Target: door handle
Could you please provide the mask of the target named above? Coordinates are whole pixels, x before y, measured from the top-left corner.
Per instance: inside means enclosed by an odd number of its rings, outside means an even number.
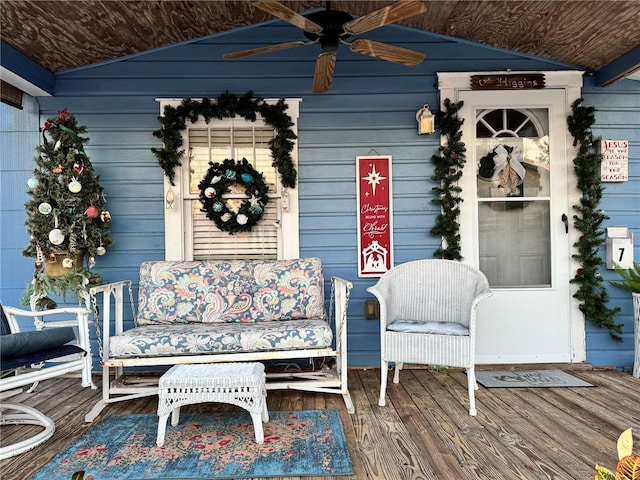
[[[566,214],[562,214],[561,219],[565,226],[565,233],[569,234],[568,233],[569,227],[568,221],[568,218]]]

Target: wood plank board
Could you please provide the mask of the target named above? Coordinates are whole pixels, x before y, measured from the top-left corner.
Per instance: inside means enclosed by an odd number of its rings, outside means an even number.
[[[465,374],[460,370],[409,369],[401,371],[400,384],[393,384],[390,374],[386,407],[378,407],[380,369],[351,369],[348,374],[356,413],[347,414],[341,395],[294,391],[268,391],[267,403],[270,410],[336,408],[340,413],[354,470],[352,478],[357,480],[388,479],[426,480],[431,479],[506,479],[594,478],[596,463],[613,468],[616,462],[616,440],[622,430],[633,426],[637,454],[640,444],[640,380],[620,372],[609,370],[571,370],[574,374],[594,384],[597,388],[553,388],[487,389],[481,386],[476,393],[478,417],[469,417]],[[82,389],[78,379],[65,378],[43,382],[34,394],[20,393],[11,400],[37,407],[56,420],[56,432],[52,438],[36,449],[0,462],[0,477],[4,480],[25,480],[92,425],[84,422],[84,415],[101,395],[99,390]],[[112,414],[156,412],[158,399],[154,396],[108,405],[99,418]],[[186,411],[203,414],[238,408],[227,404],[208,403],[183,407]],[[3,427],[0,441],[4,444],[15,435],[14,428]],[[329,477],[304,477],[313,480],[329,480]]]

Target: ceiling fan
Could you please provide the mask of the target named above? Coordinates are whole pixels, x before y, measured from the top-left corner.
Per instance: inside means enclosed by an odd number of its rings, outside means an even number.
[[[223,59],[234,59],[320,43],[321,51],[316,61],[312,93],[323,93],[331,89],[336,59],[336,53],[340,44],[346,45],[354,52],[409,66],[415,66],[424,60],[425,55],[421,52],[376,41],[360,38],[350,41],[346,41],[350,36],[364,33],[375,29],[425,12],[427,7],[421,0],[401,0],[355,19],[350,13],[331,9],[331,2],[327,1],[325,10],[314,12],[303,16],[275,0],[260,0],[253,3],[256,7],[273,15],[301,29],[310,41],[293,41],[224,54]]]

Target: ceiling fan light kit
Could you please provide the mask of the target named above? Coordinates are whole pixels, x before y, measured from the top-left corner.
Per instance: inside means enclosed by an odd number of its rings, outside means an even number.
[[[352,15],[346,12],[331,9],[331,2],[327,1],[325,10],[310,13],[303,16],[275,0],[260,0],[253,3],[256,7],[281,19],[301,29],[309,41],[293,41],[224,54],[223,58],[231,60],[305,46],[319,44],[321,48],[321,53],[317,56],[312,89],[312,93],[324,93],[331,89],[335,67],[337,50],[341,44],[347,45],[351,51],[383,60],[408,66],[416,66],[425,59],[424,53],[386,43],[360,38],[347,42],[349,37],[367,32],[425,12],[427,6],[420,0],[401,0],[355,19]]]

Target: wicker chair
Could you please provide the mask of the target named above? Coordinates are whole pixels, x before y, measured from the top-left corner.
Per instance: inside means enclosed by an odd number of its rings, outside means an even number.
[[[398,265],[387,272],[368,291],[377,297],[380,305],[381,345],[381,384],[379,405],[384,407],[386,400],[386,390],[389,362],[395,362],[394,384],[399,382],[399,373],[405,363],[466,368],[468,381],[469,415],[477,415],[474,392],[477,388],[474,363],[475,359],[476,309],[479,302],[492,294],[486,277],[478,270],[468,265],[449,260],[430,259],[414,261]]]
[[[81,372],[82,383],[84,387],[96,388],[91,379],[91,357],[89,352],[88,309],[80,308],[60,308],[39,312],[27,311],[9,307],[4,307],[0,303],[0,369],[2,373],[0,380],[0,426],[9,425],[38,425],[44,429],[24,439],[6,445],[5,441],[0,449],[0,459],[8,458],[22,453],[44,442],[54,434],[55,426],[54,421],[37,410],[27,405],[4,401],[7,397],[21,392],[23,387],[30,386],[29,392],[34,390],[38,382],[75,372]],[[35,323],[36,331],[19,332],[17,317],[30,317]]]

